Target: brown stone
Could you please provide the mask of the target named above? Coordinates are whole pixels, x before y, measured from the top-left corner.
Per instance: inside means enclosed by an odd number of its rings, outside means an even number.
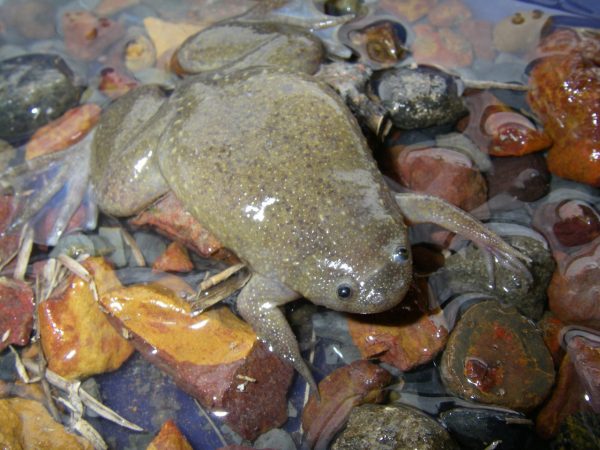
[[[97,59],[110,46],[119,40],[125,33],[125,28],[121,23],[102,17],[98,17],[88,11],[69,11],[64,14],[62,18],[62,24],[66,50],[74,57],[86,61],[91,61]]]
[[[148,446],[146,450],[193,450],[192,447],[171,418],[163,424],[159,433]]]
[[[8,345],[28,345],[33,325],[34,299],[33,289],[23,281],[0,277],[0,352],[4,350]]]
[[[176,242],[172,242],[162,254],[153,262],[152,270],[158,272],[162,271],[167,272],[188,272],[194,269],[193,263],[189,257],[187,250],[181,243]]]

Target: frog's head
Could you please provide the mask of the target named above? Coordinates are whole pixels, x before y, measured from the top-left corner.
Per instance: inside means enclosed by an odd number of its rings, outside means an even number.
[[[314,303],[331,309],[353,313],[369,314],[385,311],[400,303],[408,291],[412,278],[412,261],[410,248],[404,223],[394,222],[383,233],[379,232],[375,240],[364,239],[349,246],[344,245],[342,250],[323,258],[319,263],[321,274],[315,278],[307,297]]]

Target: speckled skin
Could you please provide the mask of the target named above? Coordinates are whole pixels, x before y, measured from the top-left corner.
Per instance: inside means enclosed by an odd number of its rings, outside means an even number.
[[[437,199],[411,195],[394,197],[383,180],[356,121],[333,90],[308,75],[266,67],[256,67],[227,75],[187,78],[164,103],[157,88],[145,87],[124,96],[103,116],[93,144],[92,171],[100,208],[116,215],[131,215],[171,188],[189,212],[252,268],[253,276],[238,297],[238,311],[276,352],[292,361],[296,369],[314,386],[310,372],[300,356],[295,338],[278,306],[301,297],[332,309],[357,313],[373,313],[387,310],[401,301],[411,281],[412,267],[403,207],[412,221],[435,221],[509,253],[513,250],[470,217]]]

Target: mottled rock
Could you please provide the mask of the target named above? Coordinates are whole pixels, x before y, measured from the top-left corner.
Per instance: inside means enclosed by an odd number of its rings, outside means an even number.
[[[251,440],[270,429],[280,426],[287,420],[286,394],[293,375],[292,367],[272,353],[256,337],[250,326],[239,319],[225,307],[211,309],[199,315],[193,315],[190,304],[176,296],[172,291],[156,285],[135,285],[125,288],[114,290],[101,298],[101,303],[111,316],[114,324],[126,332],[135,346],[147,359],[172,376],[176,383],[208,409],[228,412],[222,419],[245,439]]]
[[[583,330],[579,335],[575,335],[567,338],[567,351],[573,364],[586,393],[586,399],[595,413],[600,414],[600,336],[592,334]]]
[[[99,17],[88,11],[69,11],[64,14],[62,18],[62,27],[64,36],[65,46],[70,55],[78,59],[86,61],[91,61],[96,59],[103,54],[105,50],[124,36],[125,32],[124,26],[119,22],[103,17]]]
[[[457,253],[447,258],[445,268],[438,274],[451,291],[456,293],[477,292],[488,293],[514,306],[524,315],[535,320],[541,319],[546,303],[546,290],[554,273],[555,263],[549,250],[538,240],[523,236],[504,236],[504,239],[520,251],[531,258],[532,262],[528,264],[528,268],[533,278],[533,282],[528,284],[521,276],[514,271],[495,263],[494,270],[494,286],[490,286],[489,275],[486,268],[483,255],[473,245],[469,245],[465,251]]]
[[[534,326],[513,307],[503,307],[495,301],[485,301],[470,307],[464,314],[451,334],[445,351],[442,357],[440,370],[443,381],[450,392],[459,397],[484,403],[494,404],[521,411],[529,411],[541,403],[548,394],[554,382],[554,369],[552,359],[539,333]]]
[[[461,0],[448,0],[442,2],[435,6],[427,13],[428,22],[437,27],[450,27],[458,25],[462,22],[469,21],[471,15],[471,11],[468,6],[464,4]]]
[[[186,39],[202,30],[202,27],[195,24],[187,23],[178,23],[166,21],[155,17],[146,17],[144,20],[144,27],[154,46],[159,64],[162,67],[169,64],[169,61],[173,53]]]
[[[4,350],[8,345],[16,345],[23,346],[29,343],[33,325],[34,301],[34,295],[33,291],[29,285],[22,281],[0,277],[0,352]]]
[[[99,91],[111,99],[115,99],[125,94],[136,87],[140,85],[139,81],[111,67],[108,67],[101,70],[98,87]]]
[[[147,447],[146,450],[193,450],[192,447],[172,419],[170,419],[164,423],[158,434]]]
[[[478,60],[493,61],[497,53],[494,48],[492,35],[493,29],[493,23],[483,20],[471,20],[460,22],[459,27],[459,33],[471,42],[475,56]]]
[[[302,416],[302,425],[305,432],[305,440],[310,447],[324,448],[344,425],[353,407],[366,403],[377,403],[383,401],[385,395],[383,390],[391,381],[391,374],[384,369],[368,361],[360,360],[335,370],[319,383],[320,400],[313,393],[304,408]]]
[[[540,154],[532,154],[519,157],[492,158],[493,167],[491,171],[485,174],[488,187],[488,194],[490,198],[501,195],[505,195],[512,199],[516,199],[525,202],[533,202],[545,196],[550,191],[550,174],[547,168],[545,157]]]
[[[524,53],[534,49],[536,45],[540,42],[542,29],[550,17],[547,14],[538,10],[516,12],[512,15],[505,18],[496,24],[493,34],[493,41],[495,48],[503,52],[516,53]]]
[[[348,316],[348,328],[354,342],[361,352],[361,356],[366,359],[375,357],[404,371],[410,370],[419,365],[431,361],[446,344],[448,332],[441,319],[441,312],[439,308],[430,310],[427,283],[425,278],[420,278],[421,282],[412,286],[402,303],[395,308],[384,313],[365,316],[354,315]]]
[[[429,67],[422,66],[417,68],[401,67],[380,71],[373,75],[371,85],[374,95],[380,98],[383,105],[388,111],[395,126],[402,129],[411,129],[431,127],[435,125],[452,124],[467,113],[466,107],[458,93],[458,89],[455,79],[451,76],[439,70]]]
[[[438,0],[381,0],[380,5],[381,8],[395,15],[406,18],[409,22],[414,22],[423,17],[438,3]]]
[[[415,60],[419,64],[423,64],[440,65],[446,68],[456,68],[470,66],[473,60],[473,47],[467,38],[458,33],[451,28],[445,27],[437,28],[424,22],[414,26],[413,30],[416,36],[411,49]]]
[[[565,354],[565,351],[561,344],[561,340],[560,333],[564,326],[563,322],[559,319],[550,311],[546,311],[537,325],[541,332],[545,343],[553,359],[555,367],[557,370],[562,361]]]
[[[177,242],[172,242],[166,249],[164,253],[159,256],[154,262],[152,267],[153,271],[190,272],[194,267],[193,263],[189,257],[187,250],[183,245]]]
[[[49,299],[39,305],[39,323],[42,347],[50,369],[67,379],[84,378],[88,376],[115,370],[132,354],[133,348],[126,339],[113,328],[95,300],[92,289],[88,283],[74,274],[70,274],[65,283],[55,290]],[[82,263],[93,277],[99,296],[121,286],[119,281],[109,264],[102,258],[91,258]]]
[[[368,17],[363,20],[367,22],[359,21],[355,24],[349,24],[348,39],[348,45],[359,55],[358,59],[360,63],[364,63],[368,66],[374,69],[379,69],[391,67],[397,64],[406,57],[406,50],[404,46],[406,38],[406,31],[400,23],[390,20],[378,18],[369,19]]]
[[[405,449],[434,450],[459,449],[445,429],[433,419],[412,408],[404,406],[378,405],[363,405],[353,409],[346,428],[335,441],[332,446],[332,450],[361,450],[371,448],[397,450]]]
[[[487,199],[487,186],[484,177],[471,159],[458,151],[452,149],[436,147],[420,148],[413,148],[409,147],[400,152],[393,162],[393,168],[398,181],[405,187],[413,191],[425,193],[440,197],[464,210],[469,211],[483,204]]]
[[[591,413],[581,412],[566,417],[561,427],[558,435],[552,442],[550,447],[554,450],[570,449],[585,450],[597,450],[600,446],[600,415]]]
[[[22,139],[42,126],[59,117],[70,108],[78,103],[81,92],[75,84],[73,74],[63,59],[55,55],[43,54],[29,54],[8,59],[0,62],[0,138],[11,140]]]

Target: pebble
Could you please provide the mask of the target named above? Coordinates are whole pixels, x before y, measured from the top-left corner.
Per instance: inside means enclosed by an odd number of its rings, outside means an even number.
[[[517,12],[512,15],[505,18],[495,25],[493,33],[493,41],[495,48],[502,52],[517,53],[524,53],[533,49],[539,42],[541,37],[542,29],[549,18],[547,14],[539,10]]]
[[[62,26],[66,50],[72,57],[85,61],[92,61],[98,58],[113,44],[123,37],[125,33],[124,25],[119,22],[103,17],[99,17],[88,11],[69,11],[64,14],[62,18]]]
[[[545,156],[539,154],[532,154],[519,157],[514,157],[492,158],[493,169],[485,174],[488,188],[488,194],[490,198],[503,195],[524,202],[533,202],[542,198],[550,191],[550,174],[547,168]]]

